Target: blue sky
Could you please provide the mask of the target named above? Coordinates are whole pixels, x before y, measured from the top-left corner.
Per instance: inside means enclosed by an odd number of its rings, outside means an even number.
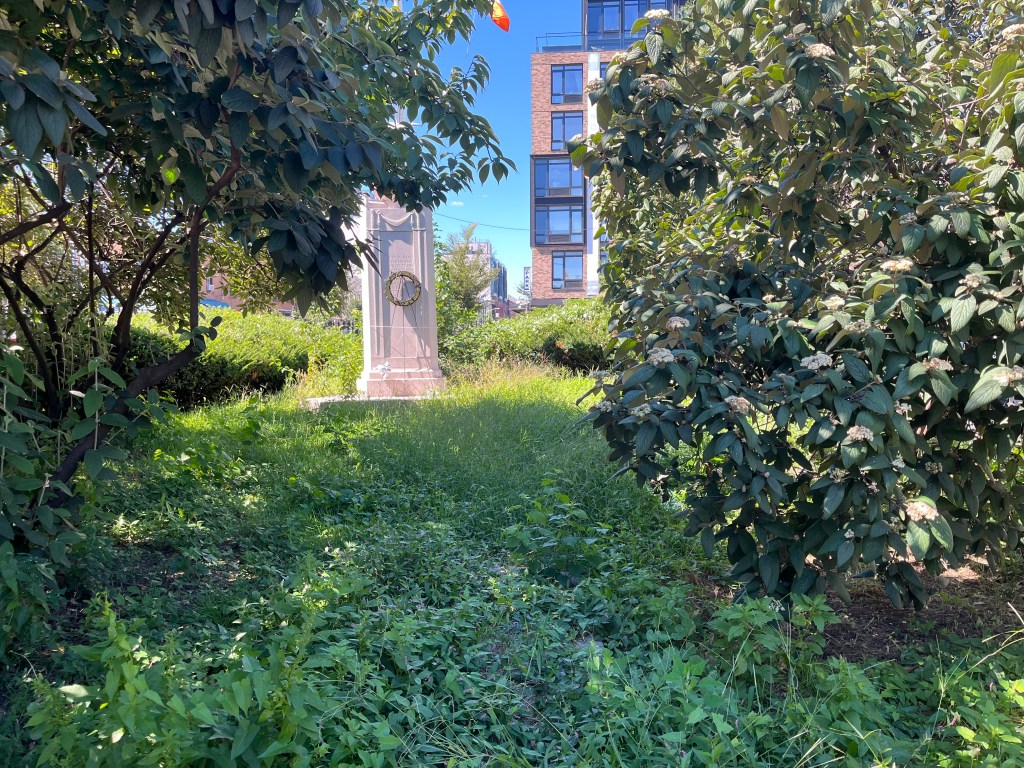
[[[502,0],[511,21],[510,33],[505,33],[488,18],[481,19],[470,42],[461,41],[442,54],[438,61],[443,73],[455,66],[467,67],[475,55],[482,55],[491,66],[491,78],[475,109],[490,121],[501,142],[503,152],[516,163],[517,169],[500,183],[489,181],[457,196],[435,211],[435,219],[443,236],[460,231],[465,224],[454,219],[478,222],[477,237],[493,243],[496,256],[508,267],[510,292],[522,281],[523,268],[531,263],[529,231],[529,164],[531,133],[530,102],[530,55],[535,52],[537,37],[548,33],[580,31],[580,0]]]

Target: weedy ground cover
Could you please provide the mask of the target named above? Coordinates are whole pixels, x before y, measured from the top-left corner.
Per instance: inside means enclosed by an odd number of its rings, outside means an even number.
[[[725,556],[709,559],[683,532],[675,510],[624,478],[614,480],[600,439],[577,424],[584,381],[544,370],[486,368],[437,399],[407,404],[345,403],[309,413],[287,396],[198,409],[133,442],[122,482],[96,503],[104,510],[74,580],[84,587],[58,607],[37,647],[7,668],[2,679],[0,765],[83,765],[540,766],[885,766],[1013,766],[1023,764],[1024,653],[1017,633],[985,640],[939,635],[881,661],[824,649],[840,620],[823,598],[800,600],[789,617],[767,600],[731,603]]]

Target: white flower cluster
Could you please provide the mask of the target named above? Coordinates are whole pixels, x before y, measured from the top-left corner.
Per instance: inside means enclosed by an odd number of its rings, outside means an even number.
[[[653,22],[660,22],[666,20],[671,16],[670,11],[663,9],[653,9],[645,12],[645,18]]]
[[[838,468],[832,467],[828,472],[829,478],[836,482],[842,482],[848,477],[848,473],[844,470]]]
[[[647,357],[647,362],[659,368],[661,368],[675,362],[675,355],[671,350],[660,347],[651,350]]]
[[[900,219],[900,223],[905,226],[915,224],[917,221],[917,214],[913,212],[909,212],[902,215]]]
[[[953,366],[949,361],[939,358],[930,358],[923,363],[923,365],[926,371],[940,371],[949,372],[953,371]]]
[[[911,406],[907,403],[895,403],[895,413],[906,416],[911,413]]]
[[[584,92],[588,94],[599,90],[604,86],[604,81],[598,78],[594,78],[587,82],[584,88]]]
[[[858,320],[846,326],[846,330],[851,333],[856,333],[860,334],[864,333],[871,328],[871,324],[864,320]]]
[[[908,259],[892,259],[884,261],[880,266],[880,269],[885,272],[894,273],[902,273],[911,271],[914,267],[914,262]]]
[[[1006,406],[1013,408],[1019,407],[1024,404],[1024,400],[1018,398],[1012,397],[1006,400]]]
[[[607,400],[603,400],[596,405],[596,410],[603,413],[609,413],[613,412],[615,408],[615,404],[612,402]]]
[[[959,192],[953,192],[949,194],[950,201],[956,206],[964,207],[970,204],[971,200],[970,195],[966,193],[957,191]]]
[[[907,466],[904,460],[901,456],[896,456],[892,461],[892,467],[895,469],[903,469]]]
[[[906,515],[908,519],[916,522],[922,522],[934,519],[937,513],[933,507],[925,502],[917,501],[912,501],[908,503],[906,510]]]
[[[977,273],[970,273],[961,280],[961,285],[962,285],[970,290],[974,290],[988,283],[989,279],[984,275]]]
[[[569,143],[578,145],[584,143],[585,139],[582,134],[575,134],[569,141]]]
[[[1014,366],[1013,368],[997,373],[993,378],[1004,387],[1016,384],[1024,380],[1024,369],[1020,366]]]
[[[598,382],[603,382],[612,376],[611,372],[604,370],[597,370],[590,374],[590,378]]]
[[[731,396],[724,399],[724,401],[734,413],[745,414],[749,412],[752,408],[751,402],[745,398],[738,396]]]
[[[678,331],[688,329],[690,326],[690,321],[685,318],[674,316],[668,319],[666,326],[669,331]]]
[[[827,297],[823,302],[823,306],[830,311],[837,311],[845,307],[846,302],[842,297],[835,295]]]
[[[800,359],[801,366],[810,370],[815,371],[824,368],[830,368],[833,364],[833,359],[831,355],[823,353],[818,354]]]
[[[630,410],[630,414],[639,420],[642,421],[648,418],[652,412],[651,406],[648,404],[643,404]]]
[[[844,538],[847,540],[853,540],[856,536],[853,530],[848,529],[844,533]]]
[[[869,428],[863,426],[857,425],[850,428],[848,432],[848,435],[851,440],[855,442],[869,442],[875,439],[875,433]]]
[[[942,468],[940,464],[936,462],[926,462],[925,467],[926,471],[932,474],[937,474],[941,472]]]
[[[831,58],[835,56],[835,50],[826,44],[820,43],[815,43],[808,46],[805,50],[806,55],[812,58]]]
[[[1005,39],[1010,39],[1022,36],[1024,36],[1024,23],[1015,23],[1005,28],[1001,33],[1001,37]]]

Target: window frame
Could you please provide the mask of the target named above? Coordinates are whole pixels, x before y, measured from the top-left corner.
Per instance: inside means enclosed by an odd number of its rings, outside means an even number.
[[[583,291],[586,286],[585,263],[585,253],[581,250],[566,250],[562,251],[552,251],[551,256],[551,289],[558,291]],[[579,259],[579,278],[570,279],[566,277],[566,263],[567,259]],[[560,273],[560,278],[555,277]]]
[[[551,113],[551,151],[568,151],[567,142],[578,133],[582,135],[584,128],[584,112],[575,110],[567,110],[563,111],[555,111]],[[569,116],[579,117],[579,130],[571,133],[566,127]],[[560,146],[556,144],[556,121],[561,123],[561,133]]]
[[[564,157],[543,157],[534,159],[534,180],[533,193],[535,199],[556,198],[584,198],[585,186],[582,169],[575,167],[569,157]],[[552,163],[568,169],[569,173],[569,187],[554,187],[551,183],[551,167]],[[542,176],[544,180],[542,187],[541,182]]]
[[[584,203],[581,201],[549,204],[536,204],[534,214],[534,245],[584,245],[586,236],[586,213]],[[564,233],[551,234],[551,212],[567,209],[569,216],[569,231]],[[573,217],[578,211],[579,232],[573,230]],[[540,222],[542,215],[546,216],[546,226],[542,229]]]
[[[552,64],[551,73],[550,103],[554,105],[571,104],[581,104],[583,100],[583,85],[584,69],[582,64]],[[571,70],[579,71],[579,93],[567,93],[565,89],[567,76]],[[558,82],[561,90],[556,91],[556,82]]]

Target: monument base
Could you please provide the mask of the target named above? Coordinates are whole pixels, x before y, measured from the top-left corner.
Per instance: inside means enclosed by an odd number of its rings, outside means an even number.
[[[411,372],[407,375],[384,374],[372,373],[368,375],[361,376],[357,383],[357,390],[368,399],[410,398],[421,397],[444,388],[446,383],[444,376],[439,370],[433,371],[428,371]]]

